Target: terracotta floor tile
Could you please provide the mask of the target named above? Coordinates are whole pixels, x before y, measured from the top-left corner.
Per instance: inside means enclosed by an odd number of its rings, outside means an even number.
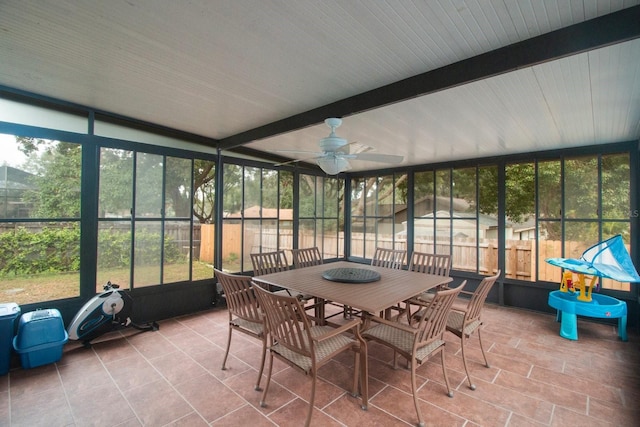
[[[222,417],[227,413],[234,411],[247,404],[242,398],[226,385],[208,373],[175,385],[176,389],[208,423]]]
[[[267,417],[262,414],[251,405],[246,404],[240,408],[226,414],[220,418],[210,423],[209,425],[217,427],[235,427],[240,426],[263,427],[273,427],[274,423]]]
[[[348,395],[344,395],[324,408],[323,411],[345,425],[377,427],[375,426],[386,427],[400,426],[407,427],[406,423],[386,412],[374,405],[370,404],[366,410],[361,409],[361,401]]]
[[[8,391],[0,391],[0,425],[7,426],[11,424],[11,420],[10,415],[11,405]]]
[[[274,381],[291,392],[308,402],[311,396],[312,382],[311,377],[306,376],[292,368],[290,368],[272,376],[272,385]],[[347,388],[342,388],[337,385],[328,382],[321,378],[318,378],[316,385],[315,399],[314,406],[321,408],[325,406],[342,395],[350,392],[352,380]]]
[[[146,332],[127,337],[127,341],[139,352],[146,357],[156,357],[176,351],[177,349],[170,340],[166,339],[163,335],[150,331],[151,332]]]
[[[93,350],[97,355],[100,360],[104,363],[111,363],[120,361],[135,355],[139,355],[138,350],[130,344],[126,337],[121,335],[119,336],[115,336],[111,339],[106,341],[101,341],[93,343],[89,351]]]
[[[509,388],[479,380],[480,381],[476,381],[477,388],[473,391],[466,389],[461,389],[455,394],[454,398],[456,398],[462,393],[468,396],[494,405],[512,412],[516,414],[541,423],[546,424],[550,422],[554,407],[553,403],[526,395]]]
[[[615,423],[603,420],[595,419],[584,414],[576,412],[566,408],[561,407],[557,407],[554,413],[552,421],[549,425],[553,427],[582,426],[596,427],[603,426],[612,426],[616,425]]]
[[[579,391],[573,391],[539,381],[524,377],[504,371],[502,371],[496,381],[496,384],[513,389],[525,395],[553,402],[557,405],[569,408],[580,413],[586,414],[587,406],[587,396],[583,393]]]
[[[296,398],[269,414],[269,417],[276,425],[284,427],[296,427],[303,426],[306,419],[309,408],[309,403],[299,398]],[[311,421],[312,426],[340,427],[342,424],[314,406]]]
[[[55,365],[50,364],[32,369],[18,369],[11,371],[10,378],[10,386],[9,391],[11,401],[15,402],[24,397],[30,398],[40,393],[50,390],[60,393],[62,392],[62,382],[58,371]]]
[[[207,372],[202,366],[181,351],[177,351],[154,358],[149,359],[149,363],[160,372],[163,377],[170,383],[174,385],[201,376]]]
[[[178,420],[193,411],[192,407],[187,401],[164,380],[160,380],[153,383],[124,391],[124,397],[143,424],[150,426],[163,425]]]
[[[106,364],[107,370],[120,390],[124,391],[158,381],[162,378],[161,374],[152,366],[148,360],[138,353],[127,358]]]
[[[170,340],[178,349],[187,354],[194,354],[201,352],[219,348],[210,339],[188,329],[175,336],[169,337]]]
[[[17,357],[8,375],[0,377],[0,426],[101,425],[109,427],[164,426],[298,426],[304,422],[310,394],[310,379],[279,360],[274,361],[273,377],[266,408],[259,407],[262,393],[254,390],[260,357],[261,342],[239,334],[234,335],[226,371],[221,370],[228,329],[227,311],[223,307],[204,312],[161,321],[159,331],[142,333],[130,328],[98,337],[88,349],[78,342],[68,342],[59,362],[31,369],[21,369]],[[554,315],[524,311],[487,304],[484,314],[483,340],[491,368],[485,368],[476,335],[468,343],[469,368],[477,388],[474,392],[467,387],[458,338],[449,333],[445,334],[447,371],[454,393],[454,398],[447,397],[439,355],[417,368],[420,403],[427,425],[465,426],[633,426],[640,417],[640,337],[636,330],[628,330],[629,342],[619,341],[615,326],[579,319],[578,341],[562,339]],[[360,409],[361,399],[350,395],[353,369],[353,355],[342,354],[321,369],[312,425],[361,426],[408,426],[417,422],[410,389],[410,372],[401,358],[397,371],[390,366],[394,352],[372,341],[368,346],[370,403],[367,411]]]
[[[469,420],[479,425],[504,425],[509,417],[510,411],[485,400],[479,398],[474,391],[461,391],[455,392],[453,398],[448,397],[441,385],[430,382],[418,391],[418,395],[420,399],[430,403],[461,417]]]
[[[113,387],[109,384],[96,387],[87,390],[82,390],[72,394],[68,394],[69,405],[73,414],[74,420],[77,425],[117,425],[130,419],[138,419],[133,411],[127,404],[122,404],[125,400],[122,394],[115,392]]]
[[[196,412],[192,412],[181,418],[173,422],[166,425],[166,427],[206,427],[210,425]]]
[[[393,387],[387,387],[374,397],[371,401],[372,405],[411,425],[416,425],[418,420],[413,398],[411,394],[403,392]],[[442,408],[429,402],[423,401],[421,404],[421,410],[424,418],[432,425],[461,426],[465,424],[466,420],[452,412]]]
[[[559,387],[574,391],[579,391],[591,397],[617,404],[622,404],[622,397],[618,389],[598,381],[594,381],[587,377],[578,377],[552,371],[546,369],[541,367],[534,366],[529,377],[529,378],[544,382],[544,383],[557,385]]]
[[[39,393],[27,394],[21,398],[11,402],[11,426],[31,426],[35,427],[40,426],[46,427],[51,426],[62,426],[73,425],[73,416],[64,394],[60,389],[49,389]]]

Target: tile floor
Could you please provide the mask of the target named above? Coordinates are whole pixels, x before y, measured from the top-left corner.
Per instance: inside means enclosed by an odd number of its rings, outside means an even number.
[[[234,333],[228,370],[220,370],[227,332],[227,312],[223,307],[203,313],[162,321],[159,331],[139,333],[127,330],[102,336],[88,349],[75,342],[66,344],[61,362],[27,370],[16,368],[0,378],[0,426],[254,426],[302,426],[306,412],[310,381],[298,372],[276,361],[266,409],[259,406],[261,393],[253,390],[260,353],[258,342]],[[629,342],[618,341],[616,327],[579,320],[579,341],[564,340],[558,334],[559,326],[552,315],[486,305],[484,337],[491,368],[483,367],[476,336],[471,340],[470,363],[478,390],[472,391],[466,385],[459,345],[454,335],[447,333],[447,361],[449,377],[455,390],[453,399],[446,396],[438,357],[418,369],[422,409],[430,425],[457,426],[636,426],[640,416],[640,340],[636,331],[629,331]],[[406,369],[394,370],[388,365],[393,354],[373,342],[369,345],[370,375],[370,403],[367,412],[360,409],[359,400],[348,394],[353,358],[341,357],[322,368],[312,426],[413,426],[417,421],[410,393],[409,373]]]

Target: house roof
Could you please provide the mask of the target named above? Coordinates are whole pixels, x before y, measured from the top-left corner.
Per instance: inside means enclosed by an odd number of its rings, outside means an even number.
[[[29,173],[13,167],[5,165],[1,165],[0,168],[0,189],[21,190],[26,190],[34,187],[28,182],[33,175]]]

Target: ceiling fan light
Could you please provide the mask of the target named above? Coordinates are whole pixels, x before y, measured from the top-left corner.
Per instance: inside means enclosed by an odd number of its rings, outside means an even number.
[[[350,166],[347,160],[341,157],[325,157],[317,159],[317,163],[322,170],[329,175],[336,175],[341,172],[343,172],[350,169]]]

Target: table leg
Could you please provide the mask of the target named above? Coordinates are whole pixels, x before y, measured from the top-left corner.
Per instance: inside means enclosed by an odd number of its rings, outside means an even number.
[[[319,323],[322,325],[326,325],[325,312],[325,307],[326,301],[322,298],[317,298],[316,296],[315,301],[316,306],[315,309],[315,316],[319,319]]]
[[[577,329],[577,315],[570,313],[562,312],[558,309],[558,315],[561,320],[560,332],[560,336],[567,339],[574,340],[578,340]]]
[[[371,321],[370,319],[372,315],[371,313],[363,311],[361,315],[362,324],[360,329],[361,331],[365,331],[369,328],[371,327]]]
[[[622,315],[618,320],[618,334],[621,340],[626,342],[628,339],[626,330],[627,320],[627,315]]]

